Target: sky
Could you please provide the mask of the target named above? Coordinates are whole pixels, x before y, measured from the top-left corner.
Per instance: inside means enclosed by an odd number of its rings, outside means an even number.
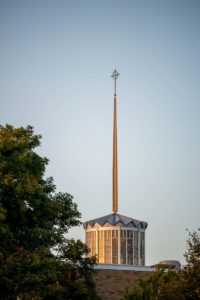
[[[150,265],[165,259],[174,259],[184,263],[183,255],[186,249],[187,229],[193,231],[200,227],[200,138],[200,2],[196,0],[100,0],[17,0],[0,0],[0,124],[10,124],[16,127],[32,125],[36,134],[42,134],[41,146],[36,152],[50,159],[45,176],[53,176],[58,191],[70,193],[74,198],[82,215],[83,222],[112,212],[112,141],[113,119],[113,81],[110,77],[115,67],[120,74],[117,84],[118,152],[118,185],[119,213],[149,223],[146,232],[146,264]],[[67,236],[84,240],[84,231],[81,226],[70,230]]]

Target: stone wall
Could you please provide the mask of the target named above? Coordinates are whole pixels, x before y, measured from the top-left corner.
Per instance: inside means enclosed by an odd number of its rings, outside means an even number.
[[[96,286],[97,293],[101,300],[120,300],[123,295],[125,289],[128,288],[132,287],[137,281],[137,280],[146,278],[151,274],[150,272],[142,271],[119,270],[107,269],[99,269],[101,270],[96,270],[96,274],[94,275],[94,279]]]

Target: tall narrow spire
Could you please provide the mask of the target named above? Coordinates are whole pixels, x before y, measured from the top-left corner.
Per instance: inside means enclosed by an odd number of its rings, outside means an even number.
[[[111,77],[113,78],[114,82],[114,115],[113,134],[113,212],[117,212],[118,210],[118,179],[117,160],[117,109],[116,90],[116,81],[119,75],[119,74],[116,69],[115,69]]]

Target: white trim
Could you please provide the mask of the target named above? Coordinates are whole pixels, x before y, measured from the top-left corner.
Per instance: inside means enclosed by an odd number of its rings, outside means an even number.
[[[105,263],[105,236],[103,231],[103,252],[102,250],[103,254],[103,260]]]
[[[94,269],[99,270],[109,269],[114,270],[121,270],[136,271],[147,272],[151,272],[155,271],[155,268],[154,268],[147,266],[128,265],[122,265],[118,264],[120,265],[108,264],[98,264],[94,266]]]
[[[126,233],[126,239],[125,237],[126,241],[126,261],[125,259],[127,265],[128,262],[128,253],[127,244],[128,246],[127,237],[127,231]]]
[[[113,245],[112,240],[112,232],[111,234],[111,253],[110,254],[111,258],[111,262],[113,265],[113,261],[112,248],[112,243]]]
[[[118,264],[120,264],[121,260],[121,246],[120,248],[121,242],[121,231],[119,228],[118,235]]]

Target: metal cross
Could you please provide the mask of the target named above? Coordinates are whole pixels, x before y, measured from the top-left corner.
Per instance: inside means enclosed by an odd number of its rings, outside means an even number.
[[[114,94],[116,97],[116,79],[118,78],[119,74],[116,69],[115,69],[112,74],[111,77],[113,78],[114,82]]]

